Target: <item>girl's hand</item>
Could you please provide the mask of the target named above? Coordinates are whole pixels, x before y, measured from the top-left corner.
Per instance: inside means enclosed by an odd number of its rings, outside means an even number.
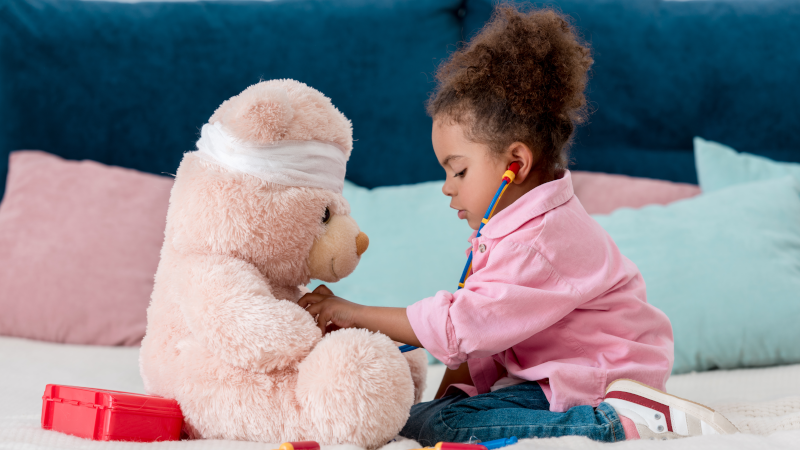
[[[393,340],[418,347],[423,347],[412,328],[404,308],[381,307],[365,306],[353,303],[335,296],[326,286],[321,285],[311,293],[306,294],[299,300],[298,305],[306,309],[316,320],[319,327],[324,334],[337,329],[354,327],[367,329],[373,332],[383,333]]]
[[[306,294],[299,300],[298,305],[306,309],[312,317],[316,318],[317,323],[323,334],[341,328],[347,328],[357,326],[357,317],[359,313],[364,307],[335,296],[326,286],[320,285],[311,293]],[[331,326],[328,326],[328,322],[331,322]]]

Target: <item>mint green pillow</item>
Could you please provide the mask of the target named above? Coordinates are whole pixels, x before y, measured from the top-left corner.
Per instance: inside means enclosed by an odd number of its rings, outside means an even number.
[[[465,251],[470,245],[468,240],[472,232],[466,221],[458,220],[457,211],[449,208],[450,199],[441,192],[443,181],[407,185],[366,189],[346,181],[343,194],[350,204],[352,217],[358,222],[360,229],[368,235],[370,243],[357,268],[351,275],[336,283],[325,283],[338,296],[364,305],[406,307],[441,290],[455,291],[467,257]],[[312,289],[321,283],[315,282],[308,287]]]
[[[800,164],[794,163],[777,162],[764,157],[747,153],[740,153],[730,147],[714,142],[694,137],[694,152],[699,183],[704,192],[710,192],[733,185],[757,181],[779,178],[787,175],[791,175],[800,180]]]
[[[789,176],[778,179],[738,185],[664,206],[648,206],[638,210],[622,209],[606,216],[595,216],[596,220],[610,233],[622,252],[640,268],[647,286],[648,301],[666,313],[673,325],[675,344],[675,362],[673,374],[704,370],[800,363],[800,238],[800,187],[794,178]]]

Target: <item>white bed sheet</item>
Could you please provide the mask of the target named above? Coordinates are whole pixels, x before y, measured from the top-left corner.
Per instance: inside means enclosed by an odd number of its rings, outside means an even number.
[[[54,344],[0,336],[0,448],[41,449],[141,449],[147,447],[193,449],[219,448],[252,449],[274,449],[278,445],[229,441],[186,441],[154,444],[94,442],[39,429],[41,397],[47,383],[83,386],[142,393],[144,389],[138,370],[138,348],[85,346]],[[655,442],[628,442],[613,444],[615,448],[704,449],[800,449],[800,364],[767,368],[685,374],[672,377],[666,386],[670,393],[712,406],[724,413],[744,431],[749,432],[731,436],[709,436],[687,440]],[[560,438],[554,439],[524,440],[513,449],[547,448],[601,449],[608,446],[582,438]],[[428,384],[424,399],[433,398],[445,367],[433,364],[429,367]],[[418,447],[412,440],[387,445],[383,450],[405,450]],[[329,446],[330,449],[354,449],[354,446]]]

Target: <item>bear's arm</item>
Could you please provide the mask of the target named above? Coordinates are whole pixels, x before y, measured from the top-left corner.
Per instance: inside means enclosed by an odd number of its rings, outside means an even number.
[[[243,261],[223,256],[198,256],[189,259],[184,286],[185,295],[180,296],[181,308],[189,328],[197,340],[222,360],[232,365],[254,371],[263,372],[284,368],[304,359],[321,338],[321,333],[312,317],[294,302],[277,299],[273,296],[267,281],[255,267]]]

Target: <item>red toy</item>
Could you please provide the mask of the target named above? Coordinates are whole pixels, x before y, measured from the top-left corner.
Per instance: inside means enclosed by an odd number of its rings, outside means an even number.
[[[317,442],[313,441],[301,441],[297,442],[288,442],[281,444],[278,450],[320,450],[320,446]]]
[[[439,442],[433,447],[437,450],[488,450],[485,446],[478,444],[455,443],[447,442]]]
[[[41,421],[42,428],[49,429],[84,438],[102,441],[116,440],[145,442],[179,440],[183,423],[183,417],[177,401],[160,397],[98,389],[56,385],[48,384],[44,392]]]

